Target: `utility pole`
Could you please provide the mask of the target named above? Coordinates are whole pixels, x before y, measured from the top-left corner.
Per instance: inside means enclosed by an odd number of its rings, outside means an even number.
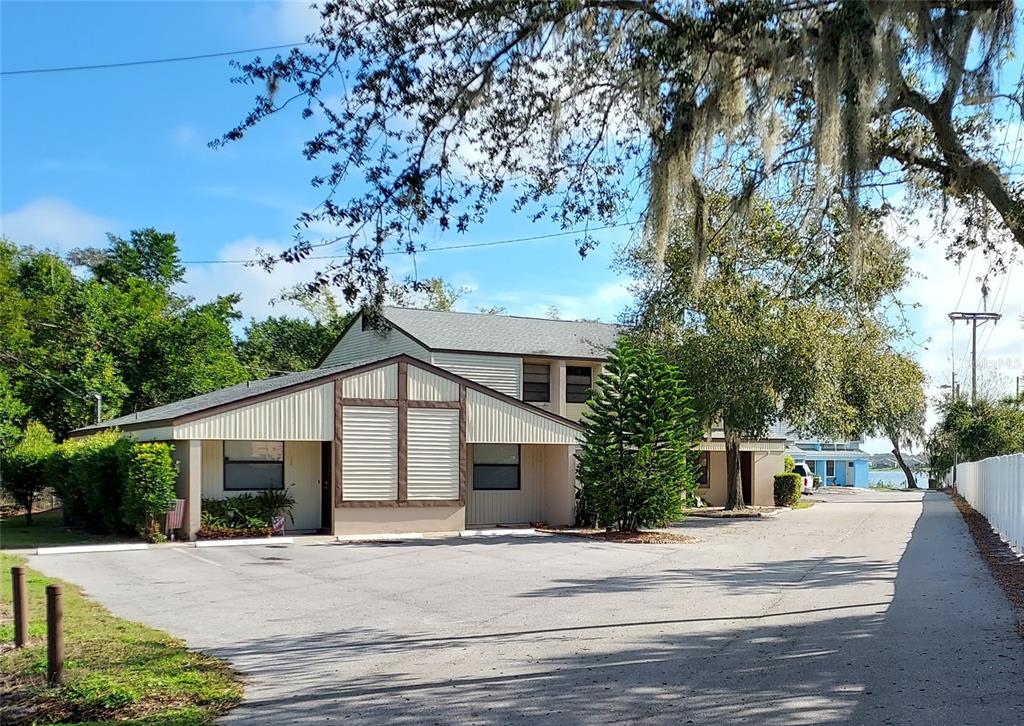
[[[997,321],[1001,318],[1001,314],[990,312],[953,312],[948,315],[950,320],[954,323],[961,320],[970,322],[972,327],[972,343],[971,356],[972,360],[971,373],[972,380],[971,397],[971,404],[976,403],[976,395],[977,391],[976,384],[977,352],[977,330],[979,322],[982,324],[987,321]]]

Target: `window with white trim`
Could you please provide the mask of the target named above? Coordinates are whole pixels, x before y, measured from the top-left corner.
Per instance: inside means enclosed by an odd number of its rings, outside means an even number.
[[[516,444],[474,444],[473,449],[473,490],[517,490],[521,489],[520,474],[520,446]]]
[[[280,441],[240,441],[226,440],[224,446],[223,490],[228,491],[267,490],[284,489],[284,444]]]

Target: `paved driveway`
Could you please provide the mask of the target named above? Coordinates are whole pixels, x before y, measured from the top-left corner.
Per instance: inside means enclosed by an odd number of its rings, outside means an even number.
[[[112,554],[35,557],[31,565],[81,584],[115,611],[185,637],[191,645],[227,658],[247,677],[246,701],[226,719],[241,723],[624,723],[793,723],[1024,724],[1024,641],[1015,635],[1010,606],[984,567],[959,516],[943,494],[870,493],[828,496],[815,507],[767,520],[690,520],[681,528],[701,539],[691,546],[602,544],[567,538],[514,538],[386,544],[170,549]]]

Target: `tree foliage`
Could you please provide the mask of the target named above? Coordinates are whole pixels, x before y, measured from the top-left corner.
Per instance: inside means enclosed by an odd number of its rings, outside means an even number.
[[[342,261],[323,270],[312,282],[340,285],[346,300],[383,301],[386,276],[383,254],[389,244],[411,253],[421,248],[421,233],[429,226],[467,231],[498,201],[511,200],[512,208],[569,228],[587,222],[620,223],[640,195],[647,242],[661,259],[679,223],[694,231],[696,268],[701,266],[704,244],[718,233],[705,214],[709,190],[726,193],[732,213],[745,217],[750,199],[780,195],[800,200],[792,222],[811,233],[827,221],[821,210],[844,206],[853,229],[858,228],[863,203],[886,209],[886,189],[903,186],[912,205],[927,201],[942,225],[946,200],[954,199],[969,212],[966,232],[952,234],[954,255],[979,245],[992,252],[1005,236],[1024,244],[1024,208],[1020,178],[1000,142],[1022,115],[1020,80],[1001,72],[1011,56],[1016,26],[1013,0],[888,2],[865,0],[704,0],[682,3],[653,0],[575,0],[335,2],[320,5],[322,25],[307,45],[267,61],[258,58],[241,66],[236,81],[258,88],[254,106],[219,142],[237,141],[267,117],[294,106],[316,126],[302,152],[321,167],[312,184],[325,190],[325,202],[300,216],[300,227],[331,223],[339,233],[322,243],[343,246]],[[310,255],[315,241],[303,237],[282,259],[298,260]],[[586,233],[576,240],[582,253],[596,242]],[[855,268],[859,261],[858,234],[849,249]]]
[[[727,196],[717,194],[706,197],[708,221],[721,231],[713,238],[700,241],[693,229],[677,228],[663,262],[641,243],[626,264],[641,281],[638,320],[641,330],[658,343],[691,383],[694,406],[708,430],[720,430],[726,447],[727,508],[741,508],[750,502],[743,502],[739,447],[741,438],[764,438],[774,424],[784,422],[798,429],[813,429],[823,435],[838,435],[852,423],[843,408],[841,364],[844,350],[861,325],[890,310],[906,276],[906,252],[872,224],[864,230],[862,274],[854,274],[840,251],[852,244],[850,228],[841,209],[833,213],[832,239],[810,248],[801,243],[802,232],[786,222],[785,210],[761,200],[752,200],[747,217],[732,216]],[[702,257],[702,275],[693,275],[695,255]]]
[[[47,487],[46,465],[55,448],[53,436],[47,428],[39,423],[34,421],[29,423],[21,440],[9,451],[0,452],[3,476],[0,484],[5,492],[26,511],[26,524],[31,525],[34,499]]]
[[[593,519],[601,525],[629,532],[650,525],[663,525],[680,517],[682,504],[694,492],[696,485],[692,459],[699,434],[687,387],[678,369],[664,360],[652,347],[637,344],[627,337],[620,337],[610,354],[602,373],[595,383],[587,411],[583,412],[584,434],[577,458],[582,519]]]
[[[935,476],[940,476],[951,469],[958,462],[978,461],[990,457],[1024,452],[1024,409],[1018,401],[1011,400],[995,401],[980,399],[973,404],[963,398],[950,396],[939,402],[939,419],[929,435],[926,448],[929,454],[929,468]]]
[[[832,430],[849,439],[864,434],[885,437],[890,441],[894,457],[906,476],[908,488],[917,488],[914,473],[902,454],[915,443],[923,440],[927,404],[924,391],[925,374],[913,358],[892,349],[882,329],[865,326],[845,338],[845,345],[838,351],[841,382],[840,400],[831,401],[835,422]]]

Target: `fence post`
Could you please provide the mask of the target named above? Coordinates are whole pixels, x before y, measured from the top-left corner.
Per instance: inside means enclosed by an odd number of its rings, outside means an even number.
[[[12,580],[13,613],[14,627],[14,641],[15,647],[20,648],[25,646],[28,640],[28,621],[27,594],[25,584],[25,574],[24,567],[16,566],[11,568]]]
[[[47,609],[47,683],[52,686],[60,685],[63,679],[64,655],[62,596],[62,591],[60,585],[48,585],[46,589]]]

